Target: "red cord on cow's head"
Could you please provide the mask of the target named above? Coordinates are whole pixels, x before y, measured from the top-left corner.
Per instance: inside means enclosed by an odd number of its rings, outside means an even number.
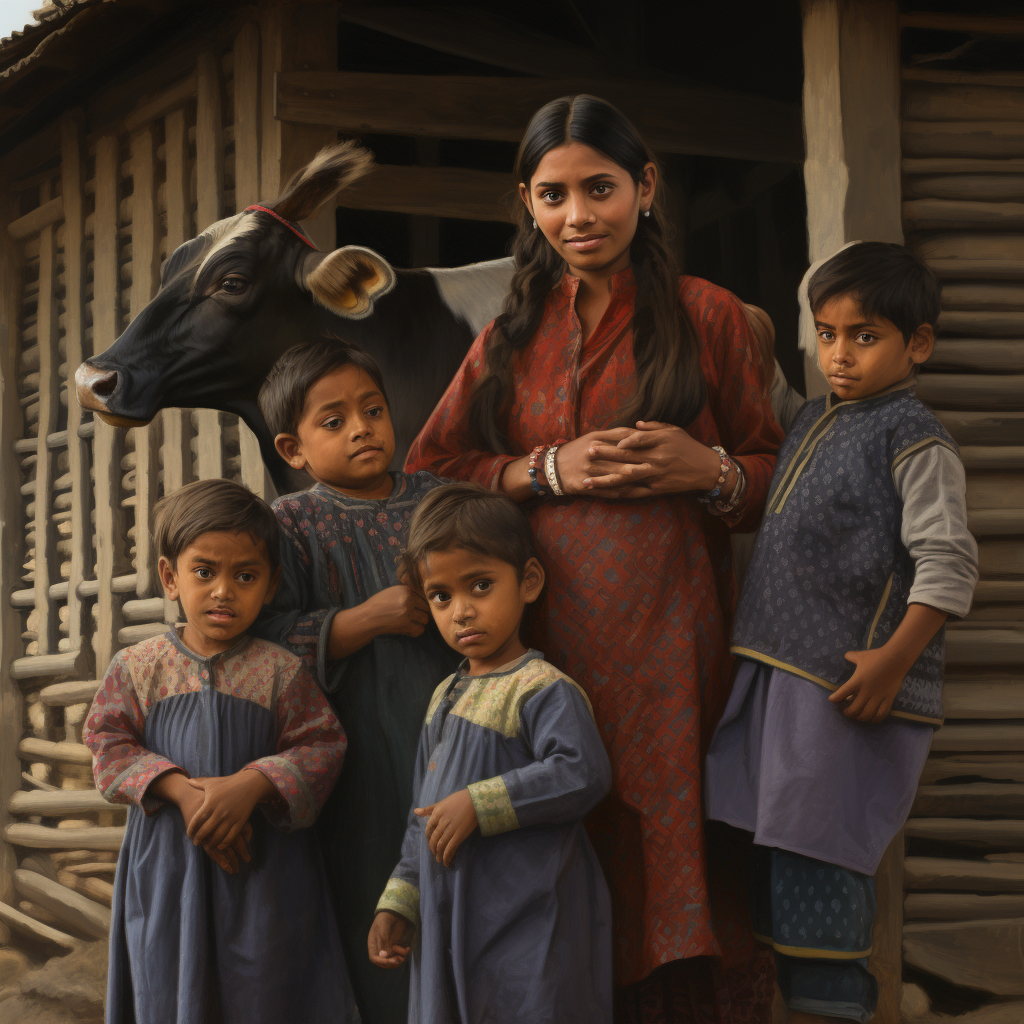
[[[314,249],[319,249],[308,237],[291,223],[269,208],[256,204],[247,207],[243,212],[259,211],[268,214],[276,219]]]

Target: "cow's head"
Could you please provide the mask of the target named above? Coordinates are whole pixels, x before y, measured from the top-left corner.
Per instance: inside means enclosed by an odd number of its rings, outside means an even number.
[[[174,251],[164,265],[158,294],[107,350],[85,361],[75,373],[79,403],[117,426],[146,424],[161,407],[224,407],[224,400],[250,403],[281,348],[306,339],[314,328],[315,307],[350,320],[368,316],[375,301],[394,287],[395,272],[382,257],[368,249],[351,245],[328,252],[319,251],[297,226],[372,166],[369,153],[350,142],[325,148],[290,181],[280,196],[220,221]]]

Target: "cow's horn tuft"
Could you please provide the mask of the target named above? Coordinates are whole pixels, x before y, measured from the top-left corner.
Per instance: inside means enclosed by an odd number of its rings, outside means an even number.
[[[267,205],[283,218],[296,222],[307,219],[318,209],[351,183],[366,174],[373,165],[373,158],[370,152],[352,140],[324,147],[308,164],[293,175],[281,194]]]

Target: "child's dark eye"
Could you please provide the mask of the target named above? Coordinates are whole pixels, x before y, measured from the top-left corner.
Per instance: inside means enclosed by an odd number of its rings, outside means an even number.
[[[492,581],[486,580],[479,580],[474,584],[473,589],[478,592],[483,593],[488,591],[492,586]]]
[[[833,333],[829,331],[822,330],[818,332],[819,338],[825,341],[830,341],[834,338]]]
[[[213,578],[213,572],[209,568],[199,567],[194,570],[194,573],[199,579],[206,580]]]
[[[858,335],[858,341],[865,343],[869,343],[874,340],[874,336],[869,334],[861,333],[863,334]]]
[[[378,418],[382,415],[384,410],[382,406],[376,406],[367,410],[367,415],[373,418]]]
[[[247,583],[252,582],[256,580],[256,575],[252,573],[248,572],[239,573],[237,577],[240,582]]]
[[[332,417],[322,424],[322,428],[330,430],[337,429],[342,425],[342,421],[340,417]]]
[[[450,595],[445,592],[435,592],[430,595],[429,599],[432,603],[441,604],[447,603],[450,599]]]

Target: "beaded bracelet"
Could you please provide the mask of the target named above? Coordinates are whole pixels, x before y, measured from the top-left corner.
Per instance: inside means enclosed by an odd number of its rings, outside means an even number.
[[[707,504],[716,499],[721,495],[721,487],[725,482],[730,467],[733,463],[728,455],[721,446],[712,446],[712,450],[716,452],[720,459],[720,475],[714,488],[707,493],[698,497],[698,500],[703,504]]]
[[[559,480],[555,459],[555,455],[561,445],[557,443],[549,448],[546,454],[544,462],[545,475],[549,486],[556,496],[564,496],[564,491]]]
[[[731,495],[725,502],[716,500],[709,510],[713,514],[722,516],[730,513],[738,506],[745,494],[747,483],[745,474],[740,464],[734,463],[737,474],[736,482]]]
[[[528,474],[530,478],[532,489],[537,497],[544,497],[547,493],[542,486],[538,478],[538,467],[541,455],[545,452],[548,446],[542,444],[534,448],[530,456],[528,468]]]

